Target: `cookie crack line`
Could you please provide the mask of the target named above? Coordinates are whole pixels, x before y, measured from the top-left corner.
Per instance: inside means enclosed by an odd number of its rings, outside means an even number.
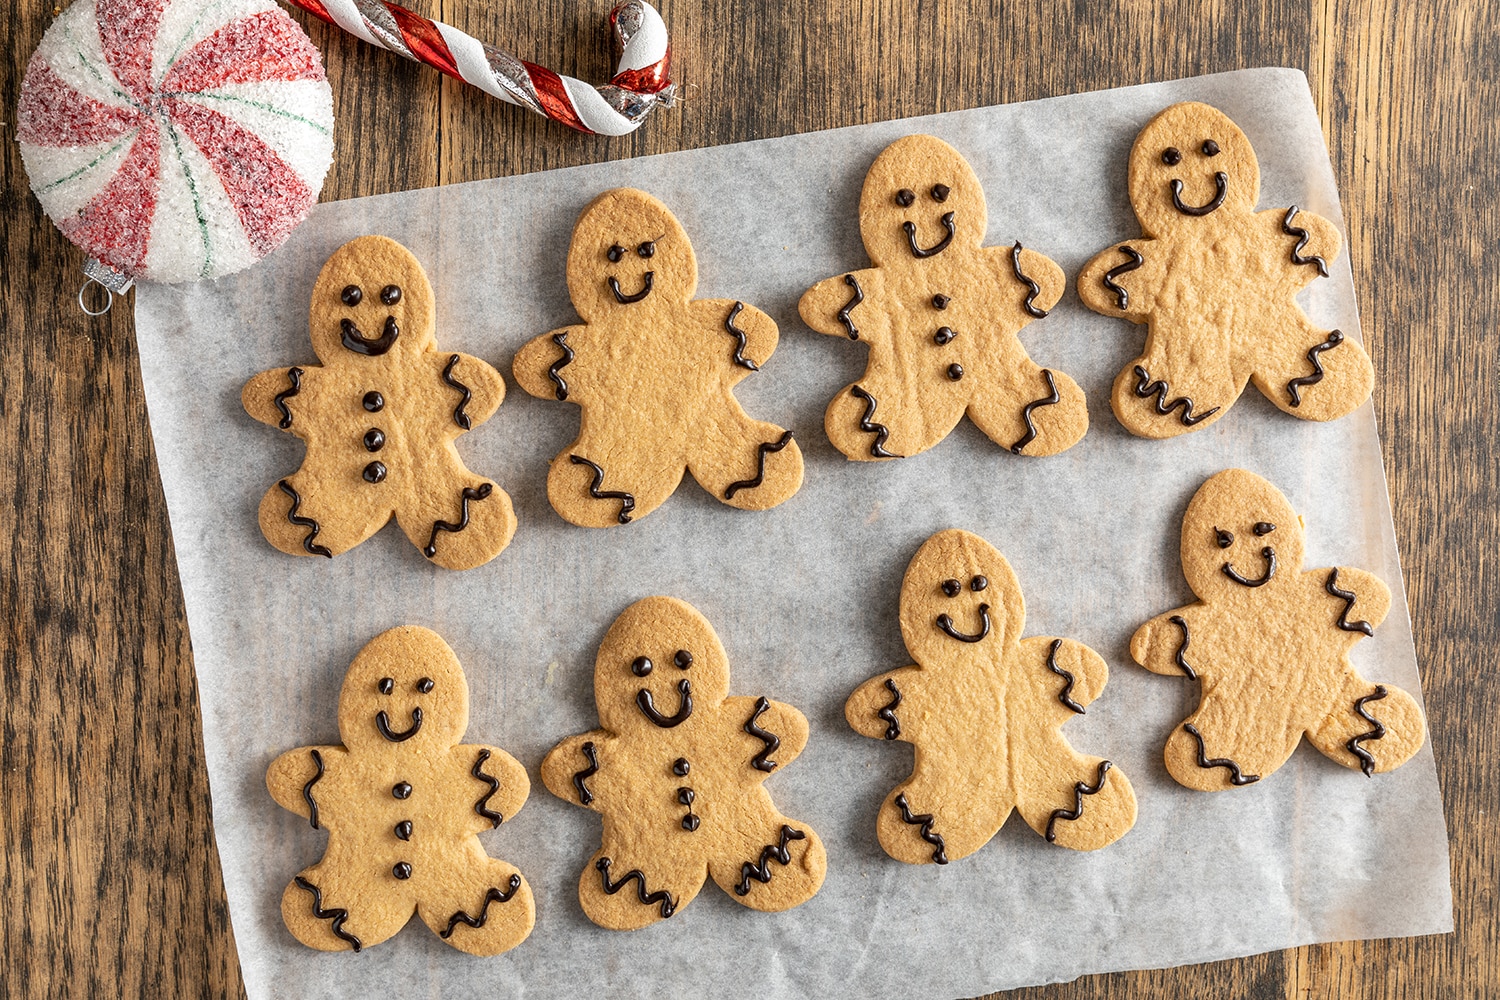
[[[747,345],[747,332],[735,325],[735,320],[744,307],[743,302],[735,301],[724,322],[726,332],[735,337],[737,342],[732,358],[734,364],[752,371],[759,371],[759,364],[745,357],[743,353]]]
[[[313,829],[319,829],[318,814],[318,806],[312,794],[313,786],[323,778],[325,771],[323,759],[319,750],[313,748],[310,753],[316,769],[314,776],[306,782],[303,788],[303,796],[309,808],[310,816],[310,824]]]
[[[764,749],[752,758],[751,766],[760,771],[769,773],[778,766],[778,762],[769,759],[769,755],[777,751],[781,744],[779,736],[760,727],[757,723],[758,718],[769,709],[769,700],[764,696],[759,696],[752,712],[744,727],[745,732],[765,743]]]
[[[487,807],[491,797],[498,793],[500,786],[499,780],[483,770],[483,765],[492,755],[489,749],[481,749],[470,773],[475,778],[487,784],[487,791],[475,802],[473,807],[476,814],[489,821],[492,828],[498,828],[504,820],[501,813]]]
[[[610,895],[616,894],[633,880],[637,883],[636,891],[639,902],[644,905],[660,904],[659,912],[663,918],[670,918],[676,911],[677,904],[668,892],[663,889],[648,893],[644,873],[639,869],[633,869],[616,882],[611,882],[610,871],[612,860],[608,857],[601,857],[596,863],[595,867],[601,874],[604,891]]]
[[[1017,240],[1012,247],[1012,264],[1015,277],[1029,288],[1023,303],[1023,309],[1031,316],[1038,319],[1048,317],[1049,311],[1035,306],[1035,300],[1041,292],[1039,284],[1023,272],[1021,264],[1021,254],[1024,248]]]
[[[1277,567],[1277,562],[1274,548],[1270,546],[1262,547],[1261,554],[1266,561],[1266,567],[1262,575],[1258,578],[1246,578],[1236,570],[1230,562],[1224,563],[1221,568],[1225,576],[1240,585],[1253,588],[1257,588],[1266,584],[1274,577]]]
[[[595,797],[586,784],[587,779],[597,773],[599,768],[595,744],[591,741],[585,741],[579,749],[588,762],[588,766],[575,772],[572,779],[577,792],[580,804],[589,805]]]
[[[292,413],[286,404],[286,399],[299,395],[301,387],[301,378],[304,373],[303,369],[299,367],[288,368],[287,375],[290,387],[274,396],[273,402],[277,409],[282,415],[278,425],[280,429],[286,430],[291,428],[293,421]]]
[[[902,821],[909,825],[920,826],[919,834],[923,840],[935,846],[931,856],[932,861],[940,865],[945,865],[950,861],[947,857],[943,838],[932,830],[935,817],[931,814],[912,814],[904,793],[898,793],[893,802],[899,809]]]
[[[883,738],[889,741],[897,739],[900,735],[901,730],[894,710],[901,704],[902,696],[893,679],[887,678],[884,682],[884,686],[892,695],[891,701],[877,711],[877,717],[886,722],[887,727]]]
[[[385,321],[381,335],[374,338],[366,338],[354,322],[346,317],[340,320],[342,346],[357,354],[373,357],[384,355],[393,347],[399,337],[400,331],[393,317],[388,316]]]
[[[343,908],[322,909],[321,889],[301,875],[296,875],[293,883],[312,895],[312,911],[314,918],[331,920],[331,931],[336,937],[349,943],[356,954],[363,948],[359,938],[353,934],[344,930],[343,926],[349,915],[347,910]]]
[[[452,372],[462,357],[459,353],[453,353],[450,358],[442,373],[443,382],[461,393],[461,399],[453,412],[454,422],[461,428],[466,431],[471,429],[471,420],[466,411],[466,407],[472,399],[472,392],[470,388],[452,376]]]
[[[297,515],[303,499],[287,480],[283,479],[278,482],[279,489],[291,499],[291,506],[286,516],[292,525],[311,529],[303,539],[303,548],[307,553],[332,558],[333,553],[327,547],[314,542],[322,528],[315,519]]]
[[[1185,659],[1184,655],[1190,643],[1189,628],[1184,618],[1179,615],[1174,615],[1167,619],[1181,630],[1181,639],[1174,656],[1175,663],[1189,679],[1197,679],[1198,675]]]
[[[1325,373],[1320,356],[1324,352],[1337,347],[1342,344],[1345,338],[1341,331],[1333,330],[1325,340],[1309,349],[1306,356],[1313,368],[1312,374],[1292,379],[1287,382],[1287,390],[1293,407],[1299,407],[1302,399],[1302,389],[1318,384],[1324,377]]]
[[[1382,739],[1386,734],[1386,728],[1381,722],[1368,713],[1364,706],[1369,702],[1384,699],[1389,692],[1383,685],[1376,685],[1374,692],[1356,700],[1354,707],[1355,712],[1374,727],[1368,732],[1352,737],[1346,745],[1350,752],[1359,760],[1361,769],[1366,777],[1373,777],[1376,763],[1372,754],[1361,745],[1363,742]]]
[[[1117,248],[1117,252],[1125,254],[1130,258],[1127,262],[1106,271],[1102,277],[1102,283],[1109,290],[1115,294],[1118,308],[1123,311],[1129,307],[1129,291],[1117,283],[1114,279],[1140,268],[1144,262],[1144,256],[1130,246],[1123,245]]]
[[[1065,679],[1065,686],[1058,694],[1059,701],[1066,707],[1078,714],[1086,714],[1085,708],[1071,697],[1075,682],[1074,675],[1057,664],[1056,655],[1063,643],[1063,639],[1054,639],[1051,644],[1046,665],[1050,671]]]
[[[1033,418],[1033,411],[1040,407],[1060,403],[1060,395],[1057,389],[1053,373],[1047,369],[1042,369],[1041,373],[1048,385],[1049,396],[1037,399],[1027,403],[1022,412],[1022,417],[1026,427],[1026,431],[1022,438],[1010,447],[1011,454],[1020,455],[1025,447],[1035,440],[1038,434]]]
[[[764,478],[766,455],[773,453],[780,452],[792,441],[794,436],[792,430],[786,430],[777,441],[760,443],[757,448],[758,454],[758,468],[754,479],[738,481],[730,484],[726,489],[724,495],[726,499],[732,499],[737,492],[743,489],[753,489],[763,485]]]
[[[1140,365],[1134,365],[1134,372],[1139,380],[1133,391],[1136,396],[1143,399],[1156,394],[1155,410],[1158,415],[1167,415],[1180,408],[1179,420],[1185,426],[1192,426],[1218,412],[1221,407],[1217,406],[1201,414],[1193,415],[1194,402],[1190,397],[1180,396],[1167,403],[1167,397],[1170,391],[1167,381],[1159,379],[1152,382],[1146,369]]]
[[[380,733],[387,741],[395,743],[403,742],[417,735],[422,725],[423,719],[423,714],[420,706],[411,710],[412,724],[406,731],[397,731],[391,730],[387,714],[383,709],[377,713],[375,719],[376,726]]]
[[[621,509],[617,517],[618,524],[629,524],[637,502],[631,493],[620,491],[604,491],[600,489],[605,473],[601,466],[579,455],[570,455],[571,462],[576,465],[586,465],[593,471],[593,479],[588,489],[591,497],[595,499],[616,499],[621,501]]]
[[[1299,210],[1297,205],[1290,206],[1282,223],[1282,229],[1285,234],[1297,238],[1297,242],[1290,254],[1291,261],[1298,265],[1315,265],[1321,277],[1328,277],[1329,273],[1326,262],[1323,257],[1316,255],[1302,256],[1302,252],[1310,240],[1310,234],[1307,229],[1293,226],[1292,223]]]
[[[614,276],[609,276],[608,284],[617,302],[622,305],[638,303],[647,297],[652,292],[654,281],[654,271],[646,271],[643,276],[643,283],[641,288],[638,292],[628,295],[624,294],[618,281]]]
[[[441,938],[448,940],[460,924],[475,928],[482,928],[486,922],[490,904],[494,902],[507,903],[513,898],[521,884],[520,874],[512,874],[508,882],[508,888],[505,892],[493,886],[487,890],[477,917],[471,917],[461,909],[452,915],[445,930],[439,933]]]
[[[875,397],[858,385],[854,385],[850,387],[851,395],[866,402],[866,409],[859,421],[860,431],[876,434],[870,449],[871,457],[884,458],[901,458],[884,447],[890,432],[886,426],[872,421],[877,409],[878,403]]]
[[[852,319],[852,310],[864,301],[864,294],[860,285],[854,274],[850,273],[844,276],[844,282],[851,290],[851,297],[837,313],[837,319],[844,327],[849,339],[856,341],[860,339],[858,330]]]
[[[1104,789],[1108,771],[1114,766],[1108,759],[1099,762],[1095,785],[1090,786],[1084,781],[1074,782],[1075,805],[1071,810],[1061,808],[1053,811],[1050,815],[1044,838],[1050,843],[1054,843],[1056,839],[1055,826],[1058,820],[1076,821],[1081,818],[1084,808],[1083,797],[1097,794]]]
[[[693,710],[690,681],[684,679],[678,682],[679,709],[671,716],[664,715],[655,707],[652,695],[649,689],[643,688],[638,691],[636,701],[638,708],[647,719],[657,726],[663,728],[673,728],[681,724],[691,717]]]
[[[773,858],[783,866],[789,865],[791,860],[788,844],[790,840],[803,840],[806,836],[804,832],[793,829],[787,825],[783,824],[780,832],[779,843],[765,846],[761,851],[759,863],[745,861],[742,865],[742,878],[735,888],[736,895],[745,896],[750,892],[752,878],[763,884],[769,884],[773,875],[768,865]]]
[[[1343,600],[1345,604],[1336,623],[1340,630],[1358,632],[1368,637],[1373,636],[1374,628],[1370,622],[1363,620],[1349,621],[1348,616],[1356,602],[1356,595],[1353,591],[1343,590],[1337,586],[1338,568],[1332,568],[1325,583],[1325,589],[1330,595]]]
[[[982,623],[981,632],[974,634],[968,634],[958,630],[954,627],[952,618],[946,613],[937,616],[936,623],[937,627],[952,638],[968,643],[976,643],[988,637],[991,630],[991,620],[988,613],[990,606],[986,604],[980,604],[979,611]]]
[[[1230,781],[1233,786],[1242,786],[1259,781],[1261,776],[1243,774],[1239,765],[1230,758],[1207,758],[1206,753],[1206,744],[1199,730],[1190,723],[1185,723],[1184,728],[1197,742],[1197,765],[1202,769],[1225,768],[1231,771]]]
[[[436,542],[439,532],[459,533],[468,527],[470,519],[469,501],[487,499],[493,491],[493,483],[483,483],[479,488],[465,487],[461,492],[461,504],[460,519],[457,523],[440,520],[435,522],[427,545],[423,550],[424,555],[430,559],[436,556]]]
[[[948,247],[955,236],[954,212],[947,212],[941,217],[941,222],[946,231],[945,236],[936,244],[929,248],[922,248],[917,244],[915,224],[909,221],[902,222],[902,227],[907,238],[909,249],[913,256],[919,259],[930,258],[940,253]]]
[[[562,355],[548,367],[548,377],[556,385],[555,398],[559,401],[565,401],[568,397],[568,384],[560,374],[560,370],[570,364],[576,356],[576,352],[567,344],[567,332],[553,334],[551,340],[562,350]]]
[[[1184,203],[1181,199],[1183,184],[1181,180],[1175,179],[1171,180],[1170,185],[1174,207],[1182,214],[1195,217],[1206,216],[1221,207],[1227,195],[1228,177],[1224,171],[1215,172],[1215,194],[1209,202],[1201,206],[1192,206]]]

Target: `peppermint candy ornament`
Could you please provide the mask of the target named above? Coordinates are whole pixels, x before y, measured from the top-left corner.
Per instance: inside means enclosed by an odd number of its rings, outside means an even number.
[[[26,71],[18,108],[18,137],[31,188],[58,229],[94,258],[85,272],[118,292],[135,279],[170,282],[219,277],[245,268],[281,244],[314,204],[332,158],[332,97],[318,53],[298,24],[269,0],[77,0],[48,28]]]

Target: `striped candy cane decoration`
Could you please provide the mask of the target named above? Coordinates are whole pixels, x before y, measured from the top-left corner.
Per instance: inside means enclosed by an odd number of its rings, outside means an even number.
[[[629,0],[611,11],[609,19],[622,52],[618,70],[607,85],[594,86],[519,59],[450,26],[424,18],[396,4],[377,0],[286,0],[292,4],[368,42],[406,58],[427,64],[509,103],[519,105],[582,132],[620,136],[634,131],[655,105],[672,106],[676,89],[668,78],[670,50],[666,28],[657,11],[644,0]]]

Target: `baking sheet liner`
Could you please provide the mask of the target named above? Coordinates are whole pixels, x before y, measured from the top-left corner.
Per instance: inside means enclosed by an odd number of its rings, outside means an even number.
[[[867,265],[856,223],[864,171],[887,143],[915,131],[936,134],[964,153],[987,190],[990,245],[1022,240],[1075,274],[1091,253],[1139,231],[1124,192],[1127,153],[1138,129],[1162,106],[1193,98],[1221,107],[1249,134],[1261,161],[1263,207],[1294,204],[1342,223],[1333,175],[1304,75],[1268,68],[321,205],[280,251],[239,276],[186,287],[141,286],[135,301],[142,370],[193,643],[217,841],[248,996],[482,997],[755,993],[767,996],[967,995],[1103,971],[1194,963],[1321,941],[1437,933],[1452,930],[1447,842],[1431,747],[1398,771],[1369,780],[1303,746],[1274,777],[1235,792],[1205,795],[1175,785],[1160,760],[1165,737],[1196,705],[1197,684],[1147,673],[1129,661],[1127,641],[1140,621],[1192,599],[1176,558],[1179,523],[1191,493],[1212,472],[1238,465],[1270,478],[1307,518],[1307,566],[1352,565],[1378,573],[1394,591],[1390,618],[1352,657],[1369,680],[1420,689],[1372,406],[1330,425],[1291,420],[1249,389],[1228,417],[1199,432],[1162,443],[1130,437],[1108,410],[1110,380],[1139,351],[1145,329],[1085,311],[1071,285],[1060,306],[1020,334],[1035,361],[1072,374],[1087,391],[1093,424],[1082,443],[1056,458],[1015,458],[965,422],[939,447],[897,463],[849,463],[828,444],[821,421],[829,398],[864,370],[865,347],[808,331],[797,319],[797,297],[818,279]],[[586,530],[563,523],[545,500],[546,464],[577,432],[577,408],[524,395],[509,377],[512,355],[530,337],[575,321],[562,276],[575,216],[596,193],[615,186],[639,186],[665,201],[685,224],[700,261],[699,297],[739,298],[771,313],[782,330],[777,354],[737,389],[749,414],[794,428],[807,459],[806,485],[786,505],[762,514],[730,510],[687,480],[663,508],[623,529]],[[544,791],[538,764],[557,739],[595,726],[591,665],[604,630],[630,602],[653,593],[680,596],[707,614],[730,653],[733,694],[763,694],[798,705],[812,723],[808,750],[766,783],[782,810],[819,830],[829,849],[828,879],[817,898],[783,915],[748,911],[711,886],[674,918],[633,934],[602,931],[581,914],[575,880],[600,840],[600,818]],[[530,770],[534,790],[524,810],[482,838],[491,853],[520,866],[537,894],[536,931],[512,953],[480,961],[449,948],[415,920],[392,941],[357,954],[319,954],[296,943],[279,918],[283,886],[322,853],[325,835],[271,802],[262,776],[281,750],[337,740],[336,697],[348,662],[379,631],[405,622],[434,628],[454,647],[468,674],[473,708],[467,740],[504,746]],[[910,769],[912,748],[858,737],[841,717],[844,698],[871,674],[909,663],[896,623],[900,576],[922,539],[949,526],[985,536],[1012,562],[1027,600],[1026,634],[1068,635],[1101,651],[1113,669],[1105,694],[1063,731],[1081,751],[1109,756],[1132,778],[1141,806],[1136,828],[1113,846],[1085,855],[1046,844],[1014,815],[986,849],[948,867],[900,865],[881,852],[873,830],[878,803]],[[521,525],[510,547],[486,567],[459,573],[433,568],[394,526],[335,560],[286,557],[263,541],[255,516],[262,492],[301,462],[302,443],[250,419],[239,406],[240,386],[258,370],[314,361],[305,325],[310,291],[323,260],[344,241],[369,232],[393,236],[419,257],[436,287],[439,347],[480,355],[505,373],[510,393],[494,419],[458,441],[467,464],[511,493]],[[1347,253],[1301,299],[1316,323],[1359,335]]]

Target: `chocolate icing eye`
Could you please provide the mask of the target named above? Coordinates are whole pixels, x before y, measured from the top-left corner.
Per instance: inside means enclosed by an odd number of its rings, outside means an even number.
[[[1162,162],[1170,166],[1178,164],[1181,160],[1181,154],[1179,150],[1174,147],[1168,147],[1161,155]]]
[[[340,294],[341,301],[347,306],[353,307],[358,305],[362,299],[362,291],[359,286],[351,284],[343,288]]]
[[[431,678],[423,677],[416,683],[416,690],[424,694],[430,693],[435,688],[435,683]]]
[[[401,288],[393,283],[384,287],[379,295],[382,303],[388,306],[394,305],[400,302],[402,295]]]
[[[949,579],[942,582],[942,589],[945,595],[949,597],[955,597],[962,591],[962,585],[957,579]]]
[[[909,207],[915,200],[916,196],[914,192],[909,189],[903,188],[896,193],[895,200],[902,207]]]
[[[674,657],[674,664],[680,669],[686,670],[691,666],[694,661],[693,654],[686,650],[678,650]]]
[[[632,673],[636,676],[640,677],[644,677],[650,674],[654,668],[652,661],[647,657],[641,656],[633,660],[631,666]]]
[[[636,252],[642,258],[651,258],[654,254],[655,250],[654,245],[654,241],[647,241],[638,245]]]
[[[930,194],[934,201],[941,203],[945,201],[949,194],[951,189],[946,185],[942,184],[935,184],[931,190]]]
[[[1219,145],[1213,140],[1209,139],[1204,142],[1201,148],[1203,155],[1210,157],[1218,155],[1220,151]]]
[[[607,257],[611,263],[620,261],[626,252],[625,248],[618,244],[614,244],[607,250]]]
[[[985,590],[988,585],[988,581],[986,577],[982,575],[977,575],[972,578],[970,586],[972,591],[977,592]]]
[[[1276,526],[1268,522],[1257,522],[1252,529],[1257,536],[1263,536],[1276,530]]]
[[[1234,537],[1233,533],[1216,527],[1215,532],[1218,546],[1222,549],[1227,548],[1234,543]]]
[[[393,679],[389,677],[385,677],[380,680],[378,686],[379,692],[384,695],[388,695],[392,693],[394,688],[394,683]]]

